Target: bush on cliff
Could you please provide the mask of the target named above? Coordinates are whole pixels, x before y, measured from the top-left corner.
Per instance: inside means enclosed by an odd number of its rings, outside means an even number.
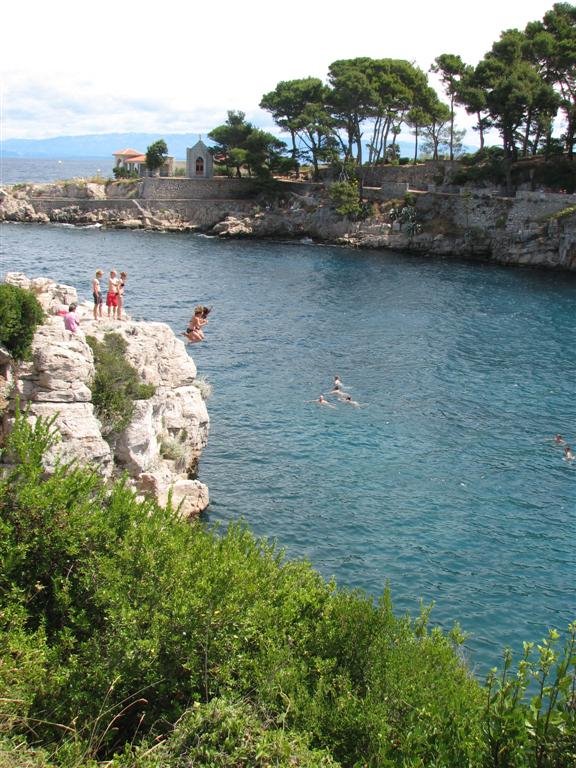
[[[351,218],[355,220],[359,217],[362,211],[362,205],[360,199],[359,188],[358,183],[355,179],[333,182],[329,188],[329,193],[331,202],[337,213],[341,216]]]
[[[154,395],[156,387],[141,382],[136,370],[125,357],[127,343],[120,334],[107,332],[102,343],[90,335],[86,339],[93,352],[96,372],[91,383],[92,399],[96,414],[102,425],[102,435],[107,436],[120,433],[127,427],[133,417],[135,400],[148,399]]]
[[[554,658],[554,639],[545,647],[547,670],[560,669],[560,682],[541,677],[540,700],[524,704],[521,678],[509,669],[485,691],[471,676],[457,654],[461,636],[429,628],[427,610],[415,619],[394,616],[388,592],[377,605],[363,593],[338,590],[302,562],[288,562],[273,545],[256,539],[241,525],[232,526],[223,534],[180,520],[174,510],[139,501],[121,481],[108,489],[92,471],[61,465],[46,479],[40,456],[52,439],[50,425],[39,419],[33,427],[19,414],[7,448],[20,461],[0,482],[0,688],[0,730],[13,745],[27,741],[43,748],[54,765],[77,768],[108,760],[108,768],[208,766],[399,766],[456,768],[570,766],[575,730],[569,682],[574,672],[574,645]],[[523,676],[532,679],[526,661]]]
[[[44,312],[36,298],[30,291],[8,284],[0,284],[0,342],[17,361],[29,359],[30,355],[31,345],[37,326],[44,321]]]

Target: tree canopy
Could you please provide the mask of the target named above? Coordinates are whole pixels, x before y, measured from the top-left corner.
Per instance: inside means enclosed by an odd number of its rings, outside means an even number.
[[[159,170],[166,161],[168,154],[168,148],[165,141],[161,139],[148,146],[146,154],[146,165],[150,174],[153,175]]]
[[[457,105],[476,117],[476,126],[483,149],[487,130],[495,129],[499,132],[506,160],[550,150],[554,143],[552,135],[559,112],[562,119],[562,140],[564,149],[571,158],[576,141],[576,6],[557,2],[541,21],[530,22],[523,31],[516,29],[505,30],[480,61],[474,67],[453,52],[445,52],[436,57],[430,70],[438,75],[449,104],[443,104],[428,83],[426,74],[411,62],[400,59],[362,57],[336,60],[329,65],[326,82],[314,77],[279,82],[275,89],[262,97],[260,107],[270,112],[276,124],[290,134],[292,160],[306,159],[318,172],[318,164],[338,156],[343,160],[374,165],[396,155],[396,140],[404,125],[411,127],[415,138],[414,158],[418,153],[418,140],[421,135],[433,157],[438,157],[443,147],[452,160],[462,143],[463,133],[455,124]]]
[[[282,154],[286,146],[283,142],[273,135],[257,128],[245,119],[245,113],[241,111],[228,111],[226,122],[212,130],[208,135],[214,144],[212,151],[215,156],[219,157],[230,173],[233,170],[239,179],[242,175],[242,169],[245,168],[248,174],[262,177],[269,176],[272,171],[281,169],[283,162]]]

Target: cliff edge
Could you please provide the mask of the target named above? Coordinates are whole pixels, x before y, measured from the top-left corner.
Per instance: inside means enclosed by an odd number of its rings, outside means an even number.
[[[75,288],[44,278],[30,279],[22,273],[8,273],[6,282],[33,292],[46,313],[46,320],[36,331],[32,345],[32,360],[15,365],[7,351],[0,348],[0,381],[3,385],[3,401],[0,405],[0,438],[10,430],[18,399],[21,409],[28,408],[30,417],[55,418],[54,426],[60,439],[46,458],[46,470],[50,470],[58,459],[92,465],[106,478],[124,471],[136,492],[153,495],[161,504],[166,504],[170,495],[183,516],[195,516],[207,507],[209,499],[207,487],[196,478],[198,460],[208,438],[209,416],[201,392],[195,364],[168,325],[158,322],[92,320],[91,308],[86,304],[78,306],[81,332],[74,334],[65,330],[62,317],[55,314],[64,306],[78,301]],[[148,399],[135,401],[134,413],[128,427],[118,432],[109,429],[105,440],[102,425],[95,412],[90,385],[95,373],[94,356],[85,336],[92,336],[101,342],[110,331],[119,334],[127,344],[125,357],[137,371],[141,381],[154,386],[156,392]]]

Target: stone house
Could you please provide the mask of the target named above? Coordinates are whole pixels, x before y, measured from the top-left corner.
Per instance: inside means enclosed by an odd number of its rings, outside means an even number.
[[[146,154],[137,150],[128,148],[113,154],[114,160],[114,167],[122,167],[131,172],[134,171],[140,176],[147,176],[146,159]],[[170,176],[174,175],[174,157],[168,156],[166,161],[160,169],[159,176]]]
[[[213,158],[207,147],[201,139],[192,147],[187,149],[186,156],[186,175],[190,178],[213,178]]]

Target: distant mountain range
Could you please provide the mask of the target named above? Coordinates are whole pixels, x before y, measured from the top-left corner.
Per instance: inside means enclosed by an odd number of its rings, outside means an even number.
[[[163,139],[168,147],[169,154],[177,160],[185,160],[187,148],[193,146],[201,136],[197,134],[168,134],[134,133],[112,133],[77,136],[64,136],[47,139],[9,139],[0,142],[0,155],[6,158],[51,158],[55,159],[76,158],[110,158],[116,152],[127,148],[131,148],[145,152],[148,146],[158,140]],[[412,157],[414,150],[413,141],[398,141],[402,156]],[[465,151],[475,151],[477,147],[464,147]]]
[[[9,139],[0,142],[0,153],[7,158],[52,158],[56,159],[90,157],[97,158],[111,158],[114,152],[129,148],[145,151],[149,145],[160,139],[164,140],[168,146],[169,154],[178,159],[184,160],[186,156],[186,149],[194,145],[199,139],[199,134],[164,134],[138,133],[111,133],[79,136],[64,136],[45,139]]]

